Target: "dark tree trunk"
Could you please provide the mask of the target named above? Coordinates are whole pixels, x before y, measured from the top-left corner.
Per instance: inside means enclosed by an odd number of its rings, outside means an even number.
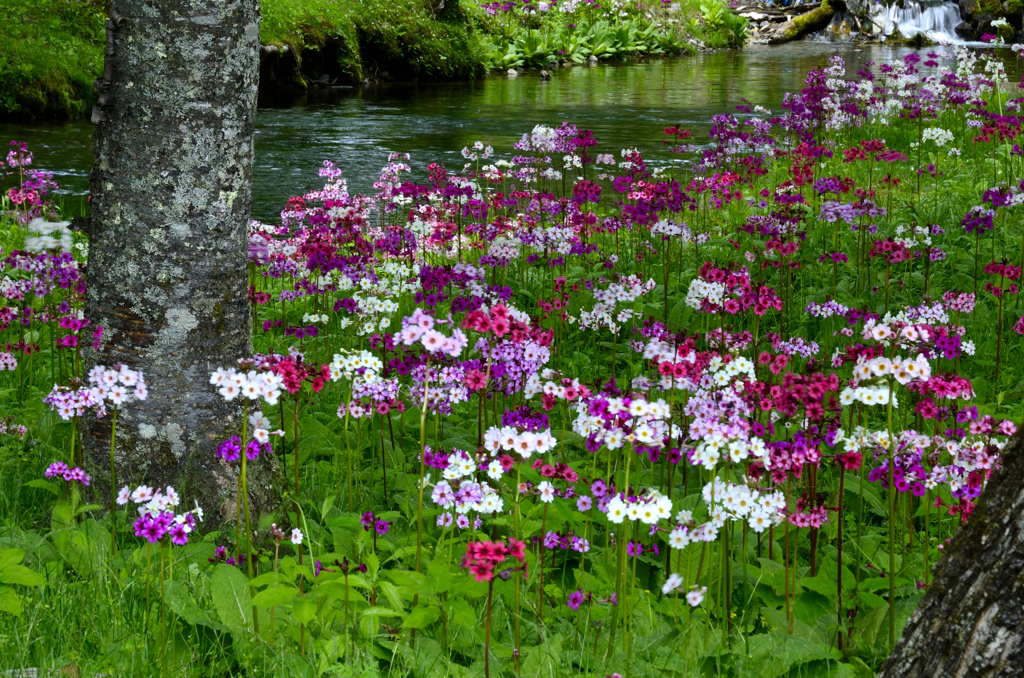
[[[1020,676],[1024,673],[1024,437],[1016,436],[1004,449],[1004,468],[994,475],[982,495],[967,524],[957,531],[938,566],[933,584],[913,614],[879,676],[887,678],[988,678]]]
[[[189,506],[196,498],[214,524],[234,515],[237,470],[214,457],[217,442],[240,430],[240,402],[225,403],[209,381],[210,372],[251,354],[250,317],[247,290],[247,239],[260,42],[258,0],[112,0],[104,75],[97,85],[101,95],[93,114],[95,132],[86,317],[103,327],[103,347],[87,354],[88,365],[122,363],[143,372],[150,391],[147,401],[128,403],[118,415],[116,467],[119,484],[174,485]],[[103,497],[109,485],[110,416],[85,422],[83,440]],[[263,463],[250,465],[251,501],[259,508],[274,495],[265,454]]]
[[[801,39],[828,26],[835,14],[837,7],[842,8],[844,4],[839,0],[824,0],[812,10],[795,17],[775,28],[768,40],[770,44],[780,44]]]

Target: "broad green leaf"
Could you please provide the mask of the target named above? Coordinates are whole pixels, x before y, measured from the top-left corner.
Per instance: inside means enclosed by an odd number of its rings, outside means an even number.
[[[24,551],[19,548],[13,548],[0,551],[0,571],[9,566],[20,564],[24,557]]]
[[[269,572],[256,577],[249,582],[250,586],[255,587],[260,587],[275,584],[285,584],[290,583],[282,573]]]
[[[43,586],[47,583],[45,577],[41,574],[22,565],[10,565],[0,569],[0,583],[30,586]]]
[[[874,646],[879,631],[887,617],[888,613],[888,604],[883,602],[862,619],[856,626],[852,639],[855,646],[861,646],[865,645],[869,647]]]
[[[219,617],[224,624],[235,629],[248,629],[252,623],[252,606],[248,580],[245,575],[234,567],[223,563],[217,565],[211,577],[210,586],[211,596]]]
[[[20,598],[17,593],[12,587],[6,586],[0,586],[0,612],[5,612],[17,616],[21,616],[23,609]]]
[[[440,613],[437,607],[420,605],[413,609],[405,619],[403,623],[403,628],[416,628],[414,629],[424,628],[439,619]]]
[[[814,661],[823,660],[841,660],[842,654],[825,644],[815,642],[797,635],[786,635],[784,631],[780,633],[757,634],[750,638],[750,655],[759,670],[758,678],[774,678],[788,674],[792,668]]]
[[[24,484],[24,486],[33,488],[42,489],[58,497],[59,492],[58,488],[55,484],[43,479],[34,479]]]
[[[164,594],[167,607],[189,625],[209,624],[209,618],[192,597],[190,593],[182,583],[175,580],[166,580],[164,584]]]
[[[301,624],[308,624],[315,617],[316,611],[316,604],[309,596],[303,596],[295,599],[292,605],[292,616]]]
[[[362,616],[385,617],[400,617],[404,615],[401,612],[388,608],[378,606],[374,606],[367,609],[362,612]]]
[[[431,592],[437,594],[447,591],[451,585],[451,573],[448,563],[442,558],[436,558],[428,565],[428,580]]]
[[[291,601],[297,592],[297,589],[289,585],[283,584],[275,584],[265,589],[252,598],[251,605],[257,607],[265,607],[267,608],[285,604]]]
[[[467,628],[473,628],[477,626],[477,615],[468,602],[461,598],[456,598],[448,603],[448,615],[453,622]]]

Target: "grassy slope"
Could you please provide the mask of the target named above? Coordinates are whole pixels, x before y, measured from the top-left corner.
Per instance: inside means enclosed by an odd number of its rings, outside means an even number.
[[[288,45],[301,51],[320,48],[331,42],[332,69],[356,81],[362,77],[362,63],[390,72],[394,76],[439,79],[464,78],[483,74],[487,48],[474,28],[475,20],[464,10],[443,12],[436,18],[425,0],[262,0],[263,16],[262,41],[266,44]],[[93,101],[92,83],[102,69],[103,31],[103,0],[0,0],[0,13],[5,19],[4,36],[0,43],[0,118],[63,118],[80,116]]]
[[[341,48],[336,64],[350,80],[362,79],[362,66],[390,71],[394,77],[423,77],[431,79],[464,78],[482,74],[485,67],[486,49],[472,13],[464,9],[436,12],[423,0],[263,0],[263,23],[260,36],[265,44],[287,45],[302,49],[323,47],[328,41]]]
[[[0,41],[0,117],[73,117],[81,114],[93,98],[92,83],[102,69],[102,47],[104,39],[103,0],[0,0],[0,14],[3,18],[3,37]]]
[[[326,72],[352,83],[387,71],[392,78],[461,79],[484,74],[493,48],[491,34],[496,28],[473,0],[449,0],[442,10],[440,0],[262,0],[263,22],[260,35],[264,44],[285,45],[303,55],[302,76],[315,79]],[[95,96],[91,85],[102,69],[104,0],[0,0],[0,15],[6,19],[0,46],[0,119],[68,118],[86,114]],[[727,46],[731,40],[716,39],[729,32],[700,29],[693,32],[711,47]],[[680,17],[700,16],[697,0],[684,0]]]

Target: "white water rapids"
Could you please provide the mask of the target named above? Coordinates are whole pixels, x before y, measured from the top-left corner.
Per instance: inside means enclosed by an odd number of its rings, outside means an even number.
[[[960,43],[964,41],[955,32],[955,28],[962,20],[958,4],[951,2],[927,2],[921,3],[914,0],[906,0],[902,8],[895,4],[885,8],[878,5],[873,15],[874,20],[882,26],[886,35],[892,35],[896,30],[908,39],[922,33],[931,40],[938,42]]]

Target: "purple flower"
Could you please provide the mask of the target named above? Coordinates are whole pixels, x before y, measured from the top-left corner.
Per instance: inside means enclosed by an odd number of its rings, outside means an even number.
[[[158,543],[167,531],[167,527],[160,518],[154,519],[151,515],[147,514],[137,519],[134,524],[135,534],[138,537],[144,538],[150,543]]]
[[[188,533],[185,528],[184,524],[175,522],[168,531],[170,538],[172,544],[179,546],[187,545],[188,539]]]
[[[577,590],[570,594],[568,598],[567,605],[570,608],[574,610],[578,610],[581,605],[584,601],[584,596],[581,590]]]
[[[230,438],[224,441],[219,445],[216,455],[220,458],[228,462],[239,461],[241,452],[240,441],[237,435]]]
[[[375,524],[375,528],[378,535],[382,535],[387,534],[389,527],[389,523],[382,519],[378,519]]]
[[[49,478],[59,476],[63,477],[65,472],[68,471],[68,466],[63,462],[55,462],[50,464],[44,473],[45,478]]]

